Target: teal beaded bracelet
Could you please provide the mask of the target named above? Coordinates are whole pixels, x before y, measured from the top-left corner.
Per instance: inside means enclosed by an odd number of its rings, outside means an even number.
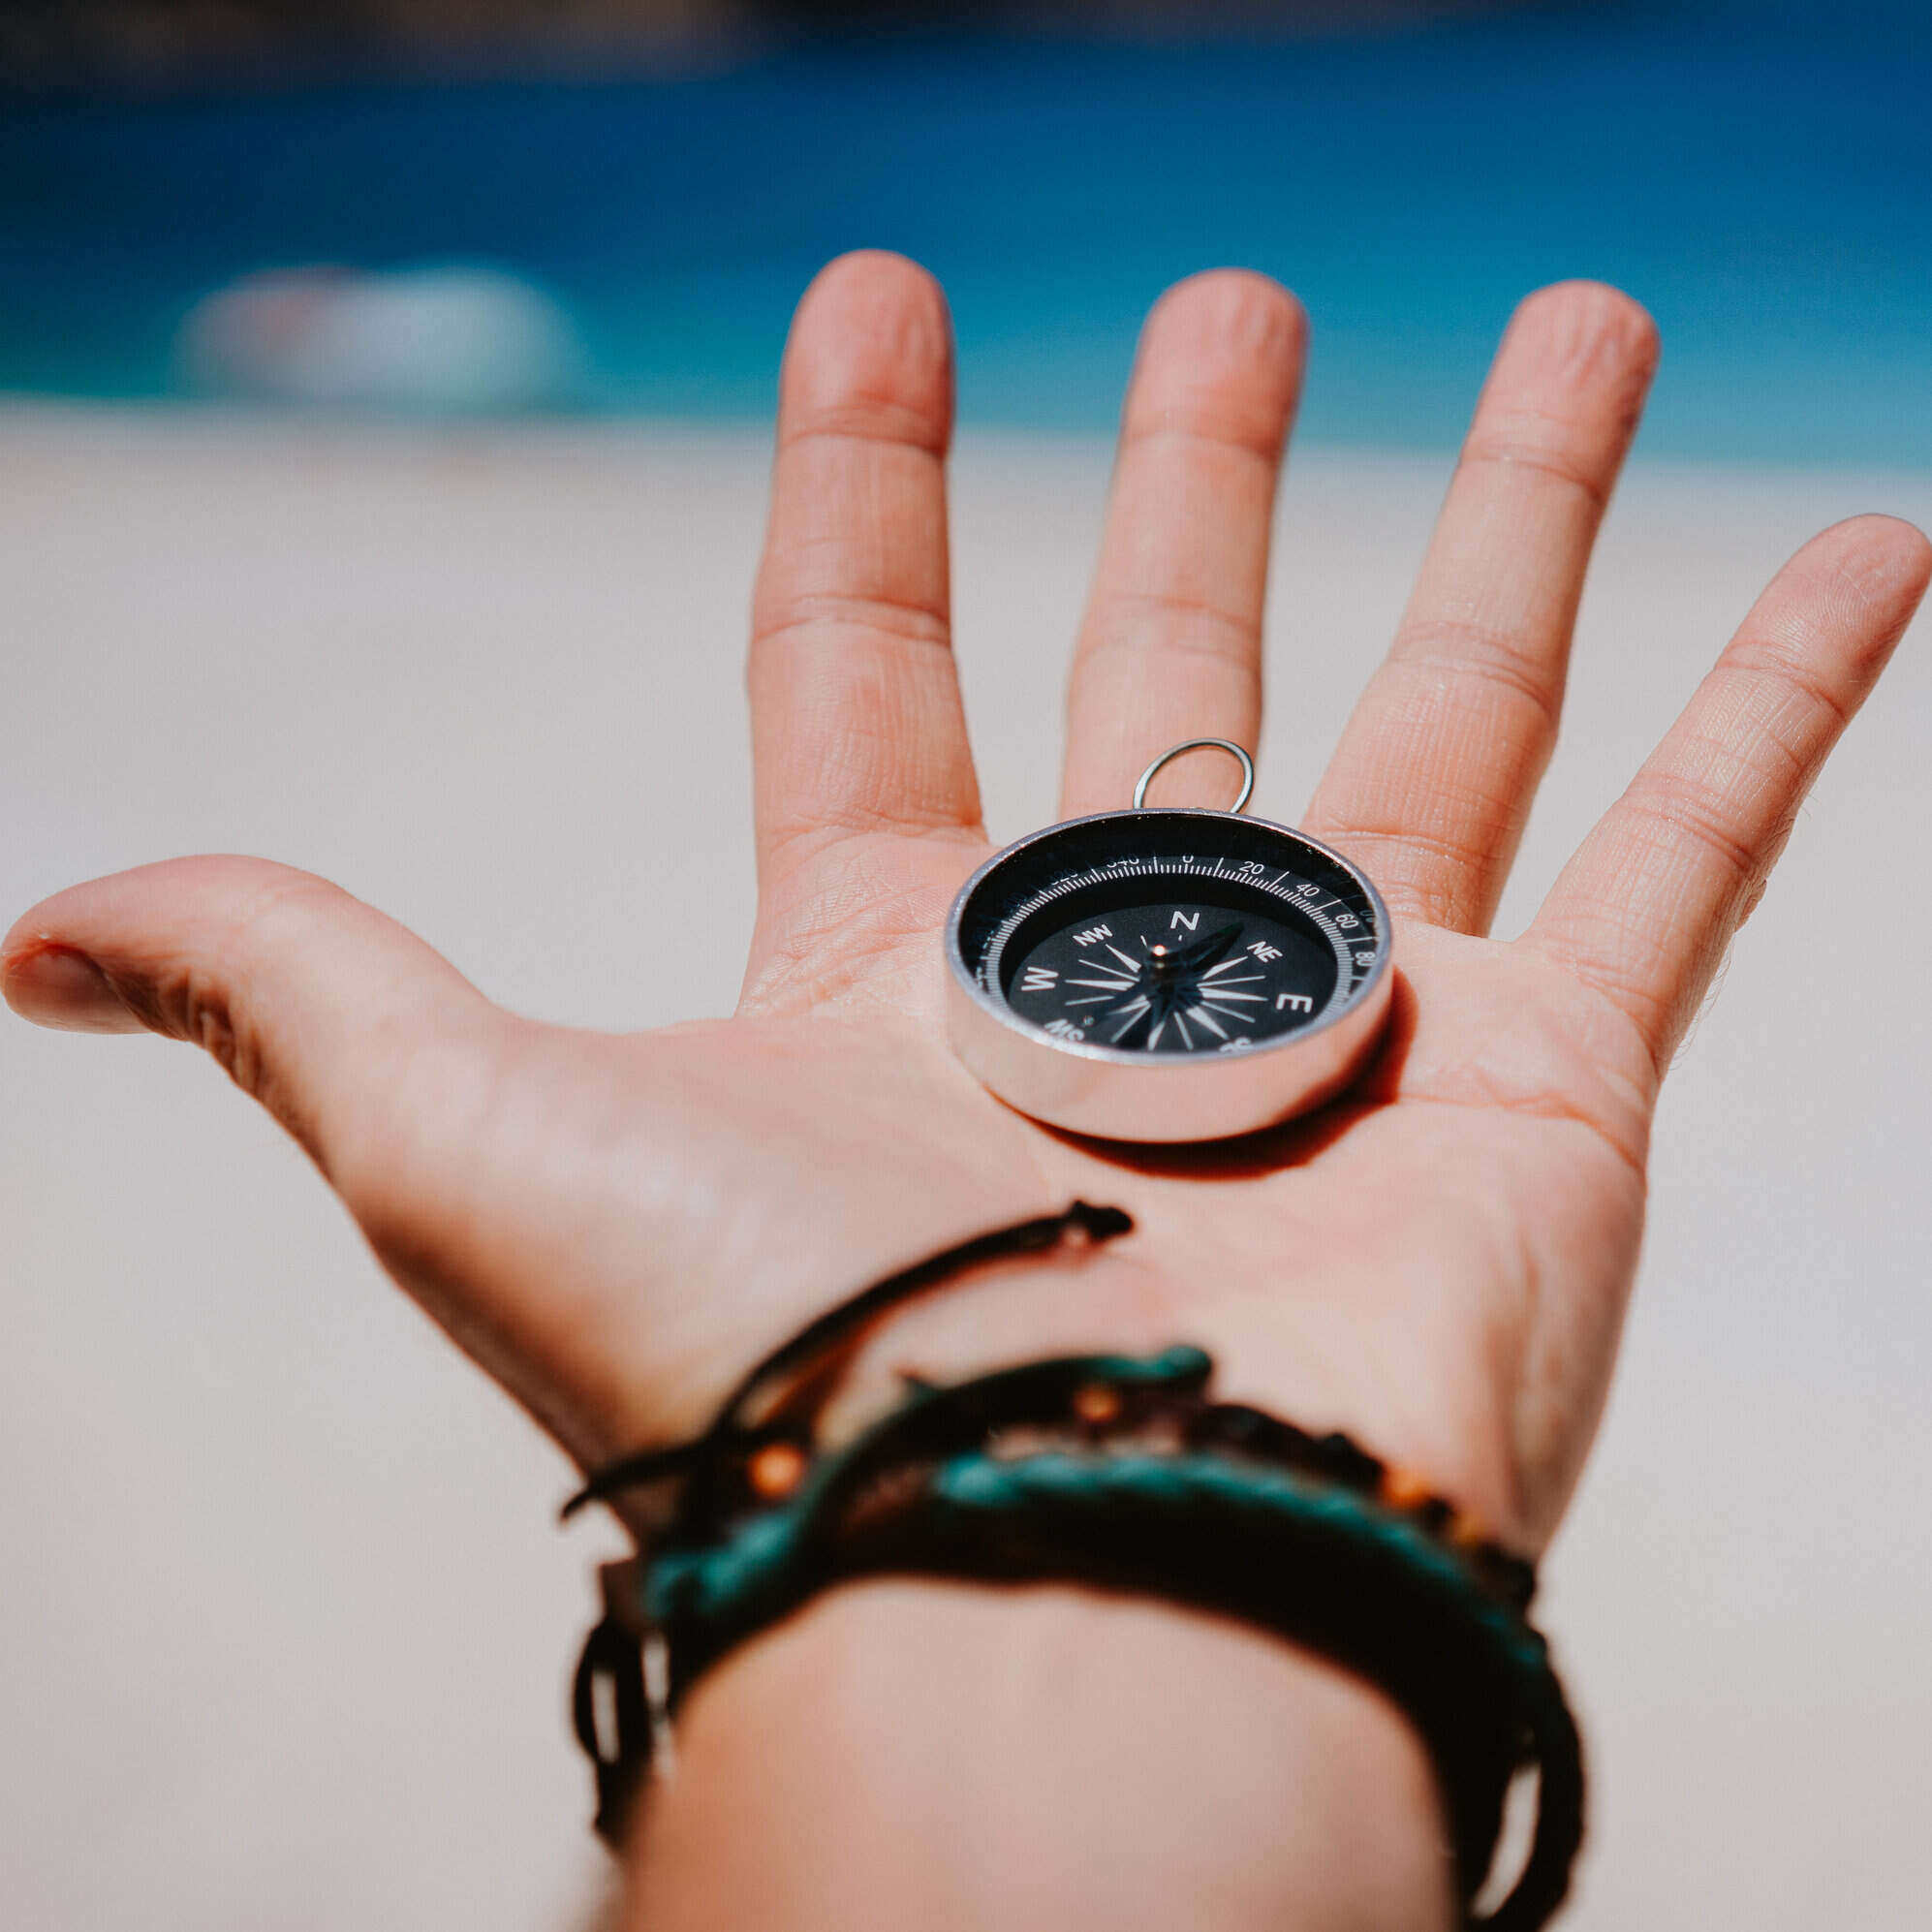
[[[673,1715],[696,1678],[731,1650],[838,1582],[892,1574],[1015,1584],[1054,1581],[1156,1597],[1241,1620],[1307,1646],[1385,1690],[1417,1727],[1435,1763],[1455,1848],[1465,1924],[1520,1932],[1542,1925],[1564,1897],[1583,1826],[1580,1741],[1542,1637],[1525,1620],[1535,1582],[1533,1566],[1484,1539],[1444,1500],[1420,1493],[1341,1434],[1314,1436],[1254,1408],[1210,1399],[1211,1359],[1198,1348],[1176,1347],[1150,1357],[1081,1356],[1024,1364],[942,1387],[914,1380],[894,1410],[835,1449],[818,1446],[809,1415],[782,1402],[754,1423],[744,1418],[752,1396],[776,1377],[815,1364],[899,1300],[984,1258],[1057,1241],[1075,1229],[1105,1240],[1132,1226],[1123,1214],[1077,1203],[1066,1214],[982,1237],[855,1296],[758,1366],[696,1442],[613,1465],[566,1507],[630,1491],[658,1527],[639,1559],[605,1570],[606,1615],[586,1644],[574,1694],[576,1730],[599,1775],[598,1829],[616,1843],[651,1768],[667,1769]],[[1473,1904],[1489,1872],[1511,1779],[1534,1767],[1539,1780],[1537,1827],[1529,1854],[1501,1906],[1479,1919]]]

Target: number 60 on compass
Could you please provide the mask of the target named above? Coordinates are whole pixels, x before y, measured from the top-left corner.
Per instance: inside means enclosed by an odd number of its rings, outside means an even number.
[[[992,1091],[1033,1118],[1079,1133],[1143,1142],[1207,1140],[1270,1126],[1333,1095],[1358,1072],[1386,1022],[1390,985],[1388,914],[1371,881],[1340,855],[1290,828],[1240,816],[1254,783],[1248,754],[1226,740],[1193,740],[1163,755],[1139,780],[1133,809],[1075,819],[1025,837],[993,856],[962,888],[946,926],[950,1037],[962,1062]],[[1244,787],[1231,811],[1144,808],[1147,783],[1169,757],[1210,744],[1241,762]]]

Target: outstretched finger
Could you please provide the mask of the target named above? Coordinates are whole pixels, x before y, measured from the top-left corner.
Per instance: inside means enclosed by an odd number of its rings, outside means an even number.
[[[943,296],[930,275],[898,256],[870,253],[844,257],[823,271],[799,304],[784,360],[768,532],[756,589],[749,668],[759,873],[764,888],[807,858],[854,833],[976,829],[981,809],[950,645],[944,467],[953,413],[950,331]]]
[[[1868,515],[1830,528],[1801,549],[1767,588],[1676,725],[1564,870],[1525,940],[1603,991],[1635,1021],[1659,1069],[1667,1063],[1731,939],[1757,903],[1805,795],[1840,733],[1869,693],[1924,593],[1932,568],[1932,545],[1913,525]]]
[[[387,1105],[426,1052],[495,1025],[499,1012],[440,955],[390,919],[317,877],[250,857],[203,857],[146,866],[66,890],[26,913],[0,944],[0,991],[20,1015],[44,1025],[93,1032],[148,1031],[202,1045],[301,1141],[352,1206],[384,1140]]]
[[[1300,305],[1275,283],[1253,273],[1216,270],[1182,283],[1162,298],[1145,325],[1123,417],[1117,463],[1099,563],[1071,674],[1062,810],[1070,816],[1126,805],[1137,776],[1159,751],[1184,738],[1218,735],[1254,747],[1262,711],[1262,630],[1274,500],[1282,453],[1300,390],[1307,328]]]
[[[1397,911],[1462,931],[1487,931],[1557,732],[1572,638],[1591,549],[1657,363],[1657,335],[1649,317],[1632,299],[1602,284],[1569,283],[1542,290],[1519,305],[1492,366],[1420,574],[1390,652],[1359,701],[1305,821],[1366,864]]]

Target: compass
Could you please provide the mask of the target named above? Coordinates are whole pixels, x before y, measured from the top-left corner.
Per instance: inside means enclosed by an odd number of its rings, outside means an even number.
[[[950,1038],[962,1062],[993,1092],[1027,1115],[1071,1131],[1146,1143],[1212,1139],[1266,1127],[1328,1099],[1358,1071],[1387,1017],[1389,916],[1372,882],[1338,853],[1291,828],[1242,816],[1255,780],[1249,754],[1227,739],[1194,739],[1165,751],[1138,780],[1132,809],[1087,816],[1048,827],[1004,848],[975,873],[954,901],[946,931]],[[1155,772],[1183,752],[1213,747],[1241,763],[1243,787],[1232,810],[1146,808],[1144,798]]]

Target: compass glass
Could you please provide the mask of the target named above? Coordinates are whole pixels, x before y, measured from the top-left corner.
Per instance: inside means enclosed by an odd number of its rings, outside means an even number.
[[[1226,813],[1150,810],[1106,814],[1052,828],[1008,850],[969,887],[956,918],[956,964],[1011,1019],[1068,1047],[1134,1055],[1235,1054],[1274,1045],[1330,1021],[1355,1005],[1385,961],[1387,919],[1368,883],[1338,856],[1286,828]]]

